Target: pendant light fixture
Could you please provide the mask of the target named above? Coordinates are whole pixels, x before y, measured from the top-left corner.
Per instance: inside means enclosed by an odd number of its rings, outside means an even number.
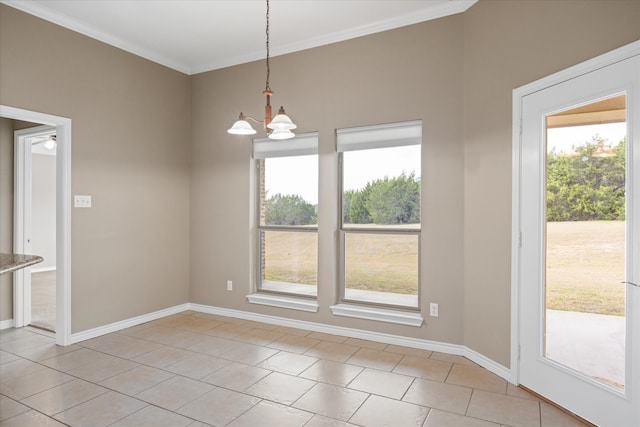
[[[269,16],[269,0],[266,0],[266,66],[267,70],[265,90],[262,92],[266,97],[265,113],[263,121],[245,115],[241,112],[238,119],[227,132],[231,134],[242,135],[249,135],[256,134],[256,131],[247,120],[251,120],[257,123],[262,123],[270,139],[286,139],[293,138],[295,135],[291,130],[297,127],[286,114],[284,108],[281,106],[276,116],[272,118],[272,111],[270,103],[270,99],[273,92],[270,87],[269,82],[270,75]]]

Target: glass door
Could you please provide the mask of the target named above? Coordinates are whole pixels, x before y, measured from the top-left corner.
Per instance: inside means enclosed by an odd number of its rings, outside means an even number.
[[[522,98],[522,132],[520,142],[519,220],[521,229],[521,246],[518,253],[519,311],[520,315],[519,340],[520,344],[519,379],[521,384],[595,424],[611,426],[640,425],[640,348],[638,335],[640,331],[640,289],[635,287],[640,275],[640,142],[639,131],[640,60],[637,55],[536,90]]]

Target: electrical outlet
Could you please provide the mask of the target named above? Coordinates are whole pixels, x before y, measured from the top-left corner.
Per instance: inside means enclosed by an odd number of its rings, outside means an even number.
[[[92,203],[91,196],[89,195],[74,195],[74,207],[79,208],[90,208],[92,207]]]
[[[438,317],[439,315],[438,311],[439,309],[438,304],[436,303],[430,303],[430,316],[433,317]]]
[[[233,287],[232,280],[227,280],[227,289],[228,291],[232,291]]]

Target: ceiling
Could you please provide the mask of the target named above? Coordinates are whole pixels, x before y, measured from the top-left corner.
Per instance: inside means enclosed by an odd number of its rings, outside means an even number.
[[[194,74],[257,60],[265,57],[266,0],[93,0],[89,1],[67,0],[0,0],[0,2],[187,74]],[[276,56],[463,12],[478,0],[340,0],[270,0],[270,56]]]

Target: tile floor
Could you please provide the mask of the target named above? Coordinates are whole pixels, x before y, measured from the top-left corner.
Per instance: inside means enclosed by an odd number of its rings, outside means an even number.
[[[506,426],[531,427],[582,426],[578,421],[462,357],[189,311],[65,347],[56,346],[51,334],[31,328],[0,330],[0,426],[208,426],[402,426],[466,426],[473,427]]]

